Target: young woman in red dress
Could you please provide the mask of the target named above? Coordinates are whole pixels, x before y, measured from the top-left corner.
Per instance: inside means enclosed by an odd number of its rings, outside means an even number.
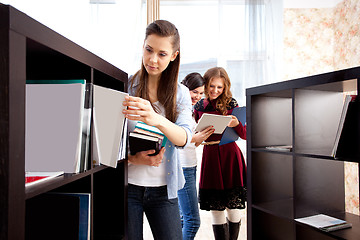
[[[241,224],[240,219],[240,209],[245,209],[246,195],[246,164],[242,153],[236,142],[219,145],[222,134],[212,134],[204,143],[199,188],[199,197],[200,209],[211,211],[214,235],[216,240],[237,240]],[[221,67],[210,68],[204,75],[205,83],[205,98],[199,101],[194,107],[195,119],[198,122],[203,113],[207,113],[223,115],[231,115],[234,108],[238,107],[238,104],[232,96],[230,89],[231,84],[227,72]],[[232,119],[228,126],[233,128],[242,139],[246,140],[246,127],[233,115]]]

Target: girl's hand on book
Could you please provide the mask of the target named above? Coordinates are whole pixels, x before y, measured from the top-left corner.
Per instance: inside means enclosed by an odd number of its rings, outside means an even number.
[[[137,97],[130,96],[126,96],[123,105],[128,107],[127,108],[127,109],[122,111],[125,115],[125,117],[131,120],[137,121],[141,121],[151,126],[157,126],[161,120],[161,116],[155,112],[150,102],[147,100]]]
[[[209,126],[203,130],[194,134],[193,133],[192,141],[190,141],[195,143],[195,146],[198,146],[204,141],[212,134],[214,133],[215,129],[214,130],[213,126]]]
[[[239,122],[237,118],[236,117],[236,116],[231,115],[232,117],[231,121],[229,122],[228,127],[235,127],[239,125]]]
[[[142,151],[137,153],[134,155],[128,155],[128,159],[129,163],[136,165],[145,165],[158,167],[162,162],[163,156],[165,152],[165,148],[163,147],[157,155],[153,156],[148,156],[151,154],[155,153],[155,150]]]

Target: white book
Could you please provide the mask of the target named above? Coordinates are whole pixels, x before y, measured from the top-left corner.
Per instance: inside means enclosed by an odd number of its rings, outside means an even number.
[[[319,214],[311,216],[307,217],[294,219],[298,222],[300,222],[314,227],[327,232],[351,227],[352,225],[351,223],[347,223],[346,221],[322,214]]]
[[[126,147],[122,143],[122,138],[124,129],[124,125],[126,120],[124,115],[122,112],[125,108],[122,104],[128,94],[123,92],[99,86],[94,85],[93,114],[94,125],[93,154],[93,163],[97,164],[98,163],[115,168],[119,159],[119,153],[123,150],[119,147]]]
[[[196,128],[195,131],[201,131],[206,128],[210,126],[214,126],[215,131],[213,132],[216,134],[222,134],[227,126],[230,122],[232,118],[231,115],[221,115],[204,113],[199,120]]]
[[[344,124],[347,112],[350,102],[356,98],[356,95],[346,95],[345,98],[342,111],[341,113],[340,120],[336,135],[333,148],[332,151],[331,156],[336,157],[336,154],[342,131]]]
[[[31,171],[36,172],[43,171],[47,172],[54,171],[63,171],[67,173],[75,173],[79,172],[78,164],[81,156],[81,144],[85,89],[85,83],[66,83],[62,84],[26,84],[26,112],[25,135],[25,171]]]

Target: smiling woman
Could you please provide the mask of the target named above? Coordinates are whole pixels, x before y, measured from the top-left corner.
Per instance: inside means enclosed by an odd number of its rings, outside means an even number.
[[[235,141],[225,144],[219,145],[222,135],[214,133],[207,138],[204,144],[201,168],[199,188],[199,197],[200,209],[210,211],[212,215],[212,225],[215,239],[237,239],[240,230],[241,220],[241,214],[240,209],[245,209],[246,195],[247,191],[246,182],[246,164],[242,152]],[[246,128],[232,113],[238,106],[237,101],[232,96],[230,89],[231,86],[229,77],[224,69],[220,67],[215,67],[206,71],[204,75],[205,83],[205,92],[206,98],[199,101],[194,107],[194,112],[195,120],[198,121],[204,114],[231,115],[228,127],[233,129],[239,137],[246,140]],[[225,209],[227,216],[225,218]]]

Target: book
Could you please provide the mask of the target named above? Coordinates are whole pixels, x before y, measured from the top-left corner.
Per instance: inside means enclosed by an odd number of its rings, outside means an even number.
[[[266,149],[269,150],[275,151],[290,152],[292,151],[292,146],[290,145],[275,145],[273,146],[266,146]]]
[[[201,131],[206,128],[210,126],[213,126],[215,130],[214,133],[215,134],[222,134],[232,118],[230,115],[221,115],[204,113],[199,120],[197,125],[195,129],[197,132]]]
[[[162,146],[163,138],[161,138],[140,133],[134,132],[130,132],[129,135],[129,142],[130,154],[134,156],[137,152],[150,150],[154,149],[155,153],[154,154],[150,154],[150,156],[153,156],[158,154]]]
[[[220,141],[219,145],[221,145],[236,141],[240,138],[234,129],[230,127],[226,127],[226,128]],[[238,107],[234,108],[231,115],[237,116],[236,117],[242,124],[244,127],[246,123],[246,107],[244,106],[242,107]]]
[[[135,126],[134,132],[136,132],[148,135],[157,137],[162,139],[162,147],[164,147],[167,141],[167,138],[159,129],[154,126],[147,125],[146,123],[139,121],[138,121]]]
[[[352,227],[352,224],[340,219],[335,218],[327,215],[322,214],[318,214],[312,216],[294,219],[298,222],[300,222],[311,226],[327,232],[343,229]]]
[[[93,84],[91,83],[86,83],[85,94],[84,110],[83,117],[82,125],[81,146],[81,151],[80,160],[78,164],[78,166],[79,172],[83,172],[90,169],[89,159],[90,153],[90,134],[91,124],[92,108],[93,88]]]
[[[348,135],[346,131],[349,127],[352,129],[348,129],[352,132],[356,132],[357,125],[358,121],[355,119],[358,119],[356,115],[355,105],[359,104],[355,102],[357,96],[355,95],[346,95],[345,98],[342,111],[341,113],[340,120],[337,131],[332,151],[331,156],[336,157],[338,155],[338,149],[341,136],[342,138],[343,136],[343,142],[345,137],[349,138],[353,138],[349,136],[345,136]],[[344,130],[344,126],[345,122],[346,122],[347,127],[346,126]],[[341,154],[342,156],[341,151],[340,149],[340,156]],[[340,146],[343,145],[345,144],[340,144]],[[350,140],[348,141],[352,141],[354,140]],[[357,148],[357,146],[354,147]]]
[[[55,172],[25,172],[25,187],[27,187],[40,183],[45,182],[56,177],[64,174],[64,172],[62,171],[59,171]]]
[[[93,158],[93,165],[101,164],[115,168],[119,159],[119,153],[123,150],[119,149],[127,146],[122,146],[122,142],[123,133],[126,120],[122,110],[126,108],[122,104],[128,94],[123,92],[100,86],[94,85],[93,110]]]
[[[25,141],[25,171],[30,172],[38,172],[42,171],[47,172],[63,171],[66,173],[76,173],[80,172],[79,163],[81,159],[82,143],[81,145],[85,99],[85,80],[76,80],[28,80],[26,86]]]

